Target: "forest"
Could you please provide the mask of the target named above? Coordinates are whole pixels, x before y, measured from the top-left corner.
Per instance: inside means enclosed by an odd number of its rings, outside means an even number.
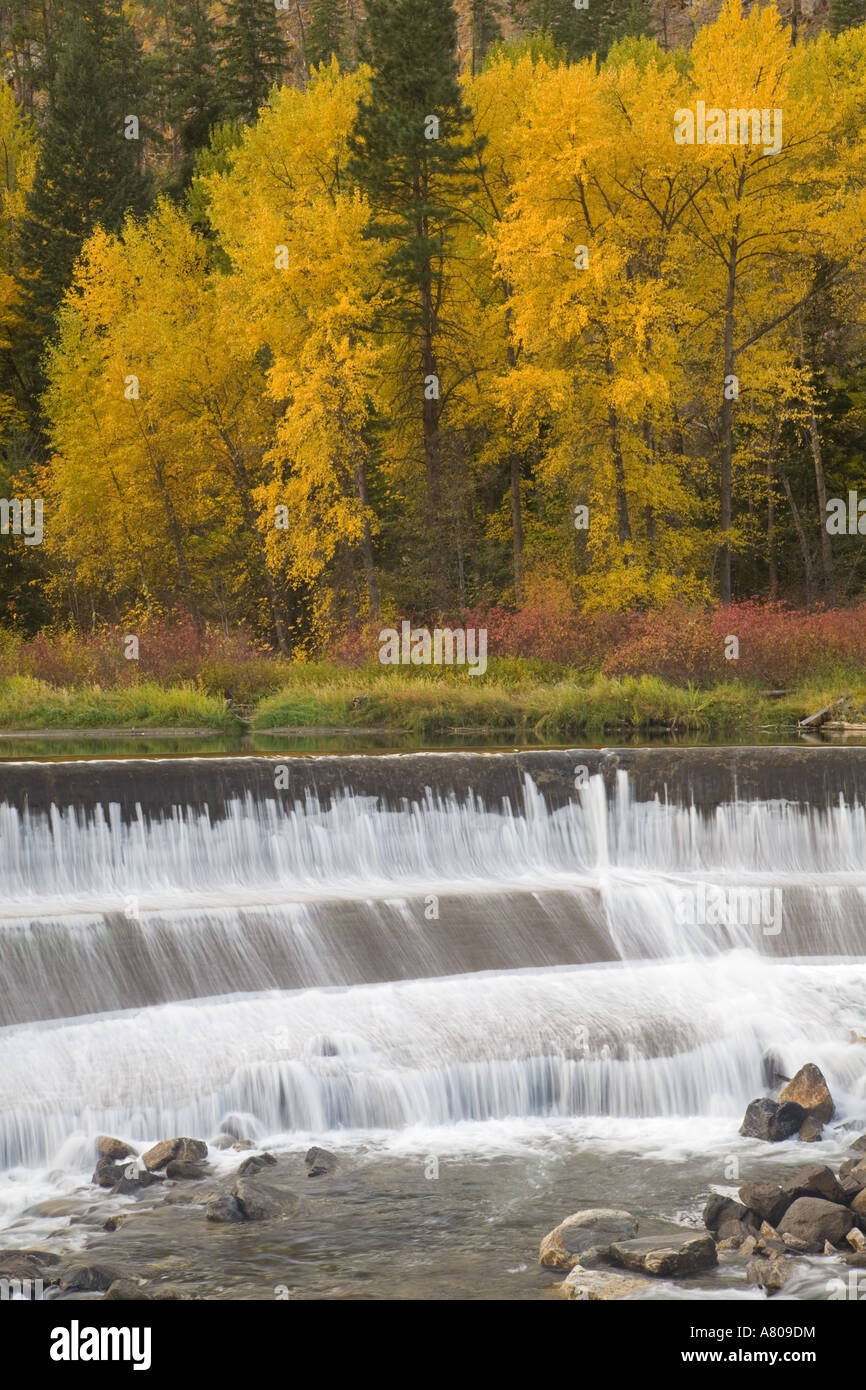
[[[41,632],[87,634],[156,621],[237,632],[286,659],[358,648],[380,625],[491,616],[491,647],[510,622],[560,631],[612,617],[757,605],[812,614],[854,607],[866,597],[866,0],[834,0],[833,5],[596,3],[578,9],[559,0],[366,0],[231,0],[13,1],[0,8],[2,181],[0,312],[0,621],[10,645]],[[681,140],[682,112],[776,113],[780,139],[769,150],[742,119],[738,138]],[[40,503],[40,543],[26,534],[21,509]]]

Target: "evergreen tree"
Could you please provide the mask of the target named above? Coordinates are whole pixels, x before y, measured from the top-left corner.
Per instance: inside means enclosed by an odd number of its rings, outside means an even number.
[[[471,0],[469,13],[471,40],[471,72],[474,74],[480,70],[486,54],[492,45],[503,37],[498,20],[499,6],[494,0]]]
[[[280,82],[287,60],[287,49],[278,25],[277,12],[272,0],[226,0],[221,56],[225,97],[225,115],[253,123],[256,119],[259,108],[267,98],[272,87]]]
[[[832,33],[836,35],[846,30],[866,24],[866,0],[832,0],[830,11],[829,26]]]
[[[336,56],[342,68],[345,64],[346,32],[345,0],[311,0],[310,17],[305,36],[305,55],[308,66],[312,67],[329,61],[332,55]]]
[[[206,0],[169,0],[167,15],[169,36],[164,45],[162,83],[165,96],[165,113],[178,145],[178,181],[184,185],[191,176],[196,153],[208,145],[210,129],[225,117],[226,99],[221,87],[219,58],[215,41],[215,29],[209,17]]]
[[[134,116],[141,122],[141,56],[133,32],[122,15],[120,0],[75,0],[58,53],[57,69],[43,123],[40,156],[20,233],[23,264],[19,274],[21,304],[13,351],[17,368],[31,393],[31,406],[40,386],[38,361],[53,327],[54,314],[71,279],[72,268],[85,239],[98,224],[110,230],[119,228],[128,209],[143,213],[149,202],[150,181],[142,166],[142,128],[138,138],[127,138],[127,117]]]
[[[527,31],[550,34],[557,47],[563,49],[569,61],[580,61],[595,54],[602,59],[613,42],[624,37],[649,35],[653,32],[646,0],[587,0],[585,7],[577,8],[564,0],[511,0],[514,15]]]
[[[443,287],[453,248],[458,190],[465,186],[467,161],[481,146],[467,134],[468,110],[461,101],[456,58],[456,15],[450,0],[368,0],[366,22],[361,38],[361,57],[374,69],[368,97],[361,100],[350,144],[349,175],[367,192],[373,212],[369,233],[389,245],[385,275],[394,278],[393,324],[409,343],[410,398],[420,404],[429,527],[442,527],[442,495],[439,382]],[[443,598],[441,540],[430,556],[434,574],[433,598]]]

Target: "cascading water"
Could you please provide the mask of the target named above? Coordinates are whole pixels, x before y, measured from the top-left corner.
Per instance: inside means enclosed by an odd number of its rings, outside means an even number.
[[[126,763],[130,792],[124,804],[84,799],[49,805],[20,793],[0,805],[0,975],[4,982],[0,1036],[0,1168],[55,1163],[71,1137],[105,1131],[139,1141],[176,1132],[212,1136],[226,1112],[241,1112],[255,1134],[372,1130],[534,1117],[736,1116],[762,1086],[762,1060],[769,1052],[791,1071],[808,1058],[823,1066],[844,1113],[866,1109],[863,1055],[848,1039],[866,1024],[866,809],[828,784],[823,802],[776,797],[699,804],[682,792],[647,795],[621,766],[599,766],[568,795],[544,793],[545,775],[526,755],[507,796],[487,787],[496,758],[460,758],[461,790],[443,754],[439,784],[384,797],[354,786],[351,765],[340,785],[283,797],[221,787],[217,815],[205,801],[142,807],[135,795],[143,764]],[[778,918],[707,912],[707,900],[741,891],[779,906]],[[411,758],[344,760],[356,763],[411,766]],[[562,754],[567,771],[582,755]]]

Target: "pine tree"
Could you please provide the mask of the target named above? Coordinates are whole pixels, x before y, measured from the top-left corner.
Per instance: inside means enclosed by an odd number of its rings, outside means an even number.
[[[225,118],[227,102],[220,84],[220,69],[214,26],[209,17],[206,0],[169,0],[167,18],[168,38],[164,45],[162,84],[165,95],[165,113],[178,145],[178,181],[184,185],[191,176],[196,153],[208,145],[210,129]]]
[[[126,138],[135,129],[126,121],[131,115],[141,123],[141,56],[132,30],[122,15],[120,0],[76,0],[59,50],[56,74],[42,128],[41,152],[20,233],[23,264],[19,274],[22,307],[12,348],[17,367],[35,396],[39,386],[38,361],[53,327],[54,314],[71,279],[72,268],[86,238],[98,223],[109,230],[119,228],[127,211],[145,211],[149,200],[150,178],[142,169],[142,128],[136,138]]]
[[[469,16],[471,39],[471,71],[473,75],[480,70],[486,54],[491,46],[502,38],[502,32],[498,21],[499,5],[493,0],[470,0]]]
[[[459,190],[466,185],[468,160],[481,146],[466,133],[469,113],[462,103],[455,56],[457,36],[456,15],[450,0],[369,0],[360,56],[374,69],[368,96],[360,101],[350,147],[349,173],[367,194],[373,211],[369,232],[388,247],[386,266],[394,288],[391,324],[408,346],[409,396],[420,405],[427,498],[427,520],[431,542],[442,521],[442,442],[440,436],[440,352],[444,331],[442,304],[448,269],[453,260]],[[442,544],[438,540],[430,558],[434,573],[434,595],[443,596]]]
[[[335,55],[343,68],[345,62],[346,34],[346,20],[344,0],[311,0],[309,21],[305,34],[305,55],[308,66],[313,67],[330,60]]]
[[[569,61],[580,61],[595,54],[602,59],[613,42],[624,37],[650,35],[652,31],[646,0],[588,0],[579,8],[565,0],[517,0],[513,7],[523,27],[530,32],[547,33],[552,37],[557,47],[563,49]]]
[[[866,24],[866,0],[832,0],[829,19],[830,32],[836,35],[846,30]]]
[[[224,34],[221,52],[227,116],[254,122],[260,107],[266,99],[272,87],[280,81],[287,62],[287,49],[278,25],[277,12],[271,0],[226,0]]]

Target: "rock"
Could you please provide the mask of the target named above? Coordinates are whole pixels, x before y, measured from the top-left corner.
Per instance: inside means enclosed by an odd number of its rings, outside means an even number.
[[[232,1194],[238,1203],[246,1220],[253,1221],[285,1219],[295,1211],[300,1203],[296,1194],[283,1190],[263,1177],[261,1173],[254,1173],[238,1180],[232,1190]]]
[[[157,1171],[163,1168],[172,1160],[193,1161],[205,1158],[207,1154],[207,1144],[200,1140],[183,1137],[159,1142],[142,1155],[142,1160],[148,1171]]]
[[[205,1209],[206,1220],[217,1223],[232,1223],[246,1221],[247,1217],[242,1207],[233,1194],[228,1194],[217,1197],[208,1204]]]
[[[331,1173],[338,1167],[338,1159],[333,1153],[318,1147],[313,1147],[306,1152],[305,1163],[307,1167],[307,1177],[314,1177]]]
[[[799,1197],[790,1206],[780,1222],[779,1230],[782,1235],[786,1233],[806,1242],[810,1253],[819,1253],[823,1250],[824,1242],[828,1241],[834,1246],[840,1246],[854,1223],[854,1217],[847,1208],[817,1197]]]
[[[605,1301],[625,1298],[646,1287],[647,1281],[612,1272],[588,1269],[576,1264],[561,1286],[561,1291],[567,1299],[578,1301]]]
[[[691,1232],[685,1235],[676,1235],[672,1237],[656,1236],[613,1242],[610,1248],[611,1261],[616,1264],[632,1271],[659,1277],[674,1277],[696,1273],[714,1266],[717,1262],[716,1246],[711,1236]]]
[[[580,1264],[583,1269],[588,1270],[593,1269],[601,1265],[608,1265],[610,1261],[610,1247],[606,1245],[596,1245],[582,1251],[580,1255]]]
[[[101,1157],[107,1157],[117,1161],[132,1157],[137,1157],[137,1151],[125,1142],[109,1136],[99,1135],[96,1140],[96,1146],[97,1154]]]
[[[241,1140],[234,1142],[231,1146],[234,1151],[244,1151],[252,1149],[254,1147],[251,1140]]]
[[[848,1233],[846,1237],[846,1242],[853,1250],[858,1252],[866,1250],[866,1235],[855,1225]]]
[[[150,1295],[153,1300],[162,1301],[178,1301],[186,1299],[186,1295],[173,1286],[169,1285],[161,1285],[154,1290]]]
[[[250,1131],[250,1126],[248,1122],[249,1117],[245,1118],[237,1114],[229,1114],[220,1122],[220,1132],[229,1135],[236,1141],[244,1140]]]
[[[784,1257],[776,1257],[767,1259],[751,1259],[746,1268],[747,1283],[764,1288],[769,1295],[782,1289],[790,1278],[792,1273],[791,1263]]]
[[[845,1204],[846,1195],[830,1168],[821,1164],[797,1169],[782,1185],[782,1191],[787,1198],[786,1207],[799,1197],[821,1197],[828,1201]]]
[[[92,1210],[92,1202],[74,1198],[50,1198],[27,1209],[25,1214],[30,1215],[55,1218],[79,1215],[88,1210]]]
[[[866,1187],[866,1160],[846,1160],[841,1164],[839,1176],[841,1185],[850,1184],[850,1188],[846,1188],[846,1191],[859,1191]]]
[[[808,1114],[823,1124],[831,1120],[835,1111],[835,1106],[826,1081],[820,1069],[814,1063],[806,1063],[782,1090],[779,1098],[780,1104],[796,1103]]]
[[[801,1142],[817,1142],[821,1140],[823,1136],[823,1127],[821,1122],[814,1116],[807,1116],[800,1129],[798,1137]]]
[[[742,1244],[739,1249],[740,1256],[748,1258],[753,1254],[757,1244],[757,1240],[754,1236],[750,1235]]]
[[[809,1247],[808,1242],[786,1232],[781,1238],[785,1247],[792,1250],[804,1253],[808,1252]]]
[[[754,1212],[761,1220],[775,1226],[793,1199],[785,1196],[780,1185],[768,1182],[750,1182],[739,1188],[739,1196],[744,1206]]]
[[[91,1181],[98,1186],[104,1188],[113,1188],[123,1175],[126,1164],[117,1162],[110,1157],[105,1156],[98,1159]]]
[[[44,1283],[57,1284],[57,1274],[51,1272],[52,1268],[60,1263],[60,1258],[56,1255],[37,1249],[21,1249],[0,1252],[0,1279],[8,1280],[31,1281],[41,1279]]]
[[[703,1219],[705,1227],[712,1231],[718,1231],[722,1224],[730,1220],[741,1221],[747,1217],[746,1207],[732,1199],[716,1193],[711,1193],[708,1198],[703,1211]]]
[[[780,1104],[770,1099],[762,1098],[752,1101],[749,1105],[739,1132],[745,1137],[757,1138],[769,1142],[780,1142],[789,1138],[800,1129],[806,1117],[806,1113],[800,1105],[795,1103]]]
[[[115,1269],[104,1266],[80,1264],[67,1266],[60,1275],[59,1285],[62,1290],[95,1291],[106,1291],[120,1277]]]
[[[866,1153],[866,1134],[863,1134],[856,1139],[848,1146],[851,1151],[862,1153]]]
[[[862,1189],[850,1200],[849,1209],[859,1218],[866,1220],[866,1189]]]
[[[227,1150],[233,1147],[236,1142],[233,1136],[224,1133],[217,1136],[212,1142],[212,1147],[220,1151]]]
[[[198,1180],[208,1175],[208,1165],[198,1162],[180,1159],[173,1159],[166,1166],[165,1172],[166,1178],[173,1180],[183,1179],[192,1180]]]
[[[163,1181],[163,1177],[144,1169],[133,1169],[131,1165],[121,1165],[123,1175],[111,1189],[113,1195],[135,1195],[142,1190]]]
[[[119,1278],[112,1282],[103,1295],[103,1300],[144,1301],[150,1301],[150,1294],[134,1280],[129,1278]]]
[[[266,1167],[276,1165],[277,1161],[273,1154],[265,1152],[260,1154],[251,1156],[251,1157],[242,1161],[237,1170],[237,1175],[241,1176],[262,1171]]]
[[[600,1246],[607,1247],[616,1239],[628,1239],[636,1235],[638,1223],[630,1213],[616,1209],[592,1208],[581,1210],[569,1216],[542,1239],[539,1252],[539,1264],[548,1267],[569,1269],[578,1263],[584,1250]]]
[[[744,1221],[725,1219],[714,1234],[718,1245],[727,1249],[737,1249],[749,1238],[754,1236],[751,1230]]]

